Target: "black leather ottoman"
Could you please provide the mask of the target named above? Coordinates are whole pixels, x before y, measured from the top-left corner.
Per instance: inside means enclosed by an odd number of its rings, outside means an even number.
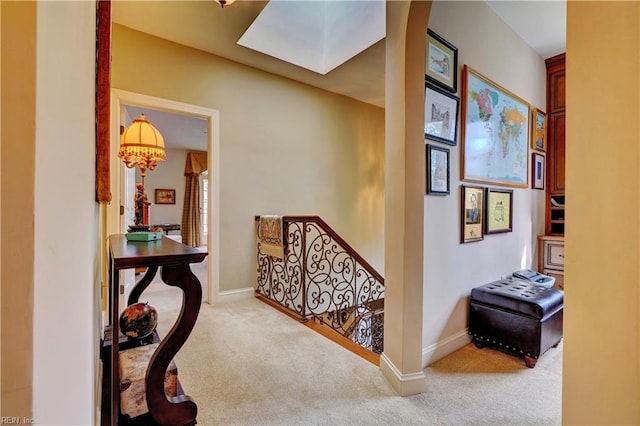
[[[563,314],[563,291],[509,279],[497,281],[472,289],[471,294],[469,320],[469,333],[477,347],[491,346],[523,357],[527,366],[533,368],[541,354],[558,345],[562,338]]]

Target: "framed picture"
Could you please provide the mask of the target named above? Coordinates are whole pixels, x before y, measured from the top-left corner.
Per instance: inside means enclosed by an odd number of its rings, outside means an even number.
[[[155,189],[155,204],[175,204],[175,189]]]
[[[532,124],[531,145],[533,149],[545,152],[546,150],[546,113],[536,108],[532,109]]]
[[[463,185],[461,185],[461,212],[462,224],[461,243],[466,243],[483,240],[484,236],[483,232],[484,200],[484,196],[485,192],[483,187]]]
[[[426,60],[425,67],[426,79],[448,91],[453,93],[457,93],[457,56],[458,52],[457,48],[434,32],[428,28],[427,32],[426,49]]]
[[[529,130],[530,106],[527,102],[465,65],[463,69],[462,130],[461,176],[463,180],[523,188],[528,187]]]
[[[485,217],[486,219],[485,234],[492,234],[508,232],[512,232],[512,216],[513,194],[513,190],[503,189],[487,188],[486,193],[486,208]]]
[[[450,191],[449,154],[449,149],[428,144],[426,153],[427,175],[427,194],[440,195],[449,195]]]
[[[451,145],[456,145],[457,141],[457,122],[459,98],[432,85],[427,83],[425,86],[425,120],[424,129],[425,137],[433,140]]]
[[[537,189],[544,190],[545,174],[545,157],[542,155],[534,152],[532,155],[532,188]]]

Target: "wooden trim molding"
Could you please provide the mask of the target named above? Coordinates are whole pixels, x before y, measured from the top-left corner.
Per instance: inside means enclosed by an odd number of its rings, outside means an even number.
[[[96,70],[96,202],[110,202],[112,198],[110,188],[110,114],[110,52],[111,30],[111,0],[98,0],[97,5],[97,41]]]

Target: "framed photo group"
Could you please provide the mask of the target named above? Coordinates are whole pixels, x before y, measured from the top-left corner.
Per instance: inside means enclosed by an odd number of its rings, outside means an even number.
[[[457,53],[457,48],[428,28],[426,44],[425,82],[425,123],[424,128],[425,138],[455,146],[457,142],[457,135],[459,100],[456,95],[457,89],[457,74],[458,70]]]
[[[466,243],[484,240],[484,234],[494,234],[512,232],[513,228],[513,190],[510,189],[486,188],[479,186],[461,185],[461,243]]]
[[[424,130],[425,139],[453,146],[457,145],[458,114],[460,99],[456,96],[458,67],[457,48],[428,28],[426,42],[425,83]],[[450,195],[450,149],[432,144],[426,144],[426,167],[427,194],[436,195]]]
[[[547,126],[546,113],[538,108],[532,108],[528,102],[501,86],[467,65],[462,66],[462,85],[460,96],[457,96],[458,48],[433,31],[428,29],[426,38],[424,128],[426,154],[426,193],[433,195],[449,195],[451,191],[451,162],[450,147],[440,146],[429,141],[456,147],[458,140],[458,125],[461,133],[460,164],[461,196],[460,201],[461,243],[480,241],[487,235],[513,232],[513,188],[527,188],[531,178],[531,189],[544,189],[546,138]]]

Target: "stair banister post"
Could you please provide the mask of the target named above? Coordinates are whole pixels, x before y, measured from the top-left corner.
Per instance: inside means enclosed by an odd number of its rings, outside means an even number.
[[[302,242],[301,240],[302,248],[302,269],[301,273],[302,287],[302,315],[303,319],[307,319],[307,288],[306,284],[307,266],[307,262],[306,258],[307,252],[306,240],[307,226],[307,220],[303,218],[302,223],[303,230],[301,234]]]

